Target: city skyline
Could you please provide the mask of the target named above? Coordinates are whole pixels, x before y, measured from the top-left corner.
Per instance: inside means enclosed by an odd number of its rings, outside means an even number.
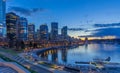
[[[21,17],[18,15],[15,14],[17,13],[10,12],[6,14],[6,24],[7,28],[6,26],[7,32],[7,36],[6,34],[7,39],[9,39],[11,41],[15,40],[14,41],[18,40],[25,41],[41,41],[39,40],[44,41],[58,41],[63,39],[63,40],[67,39],[68,41],[69,37],[67,33],[67,26],[64,26],[61,30],[61,34],[58,34],[58,23],[56,22],[52,22],[51,25],[51,31],[49,32],[48,26],[47,24],[43,24],[39,26],[39,30],[38,28],[36,32],[35,29],[35,25],[31,23],[28,23],[28,21],[25,17]]]
[[[6,2],[4,0],[0,0],[0,38],[3,37],[5,37],[6,33],[6,24],[5,26],[6,22],[5,23],[6,18],[5,16],[6,10]]]
[[[119,10],[120,4],[120,0],[0,0],[0,72],[7,73],[63,73],[115,73],[119,73],[120,71],[120,8]]]
[[[55,22],[54,21],[59,23],[59,28],[61,28],[64,26],[68,26],[68,28],[73,28],[77,29],[82,28],[79,30],[72,30],[67,33],[71,36],[76,36],[74,37],[87,35],[98,36],[115,36],[119,37],[120,35],[120,34],[116,33],[117,34],[112,34],[107,32],[107,34],[104,32],[107,30],[115,30],[118,32],[119,28],[120,29],[119,25],[117,25],[113,27],[96,27],[93,25],[98,24],[107,24],[118,23],[120,22],[119,18],[120,20],[119,11],[120,13],[119,6],[119,0],[113,1],[115,0],[90,0],[92,1],[86,0],[75,0],[77,1],[71,0],[56,0],[58,1],[52,0],[40,0],[35,2],[34,0],[29,0],[29,4],[27,1],[28,0],[19,0],[21,1],[13,0],[8,0],[7,5],[7,12],[10,11],[16,12],[16,13],[26,17],[30,23],[32,22],[36,25],[37,29],[36,27],[36,31],[40,25],[44,23],[47,23],[49,27],[50,28],[50,26],[51,22]],[[104,35],[96,35],[100,33],[104,33]],[[49,29],[50,32],[51,29]],[[107,15],[108,14],[110,15]],[[97,31],[99,32],[96,32]]]

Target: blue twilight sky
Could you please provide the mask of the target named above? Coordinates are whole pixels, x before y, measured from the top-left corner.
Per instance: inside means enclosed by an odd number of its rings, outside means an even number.
[[[111,25],[111,23],[119,23],[120,21],[120,0],[7,0],[7,12],[13,11],[17,13],[19,15],[27,18],[29,22],[30,23],[34,23],[36,26],[36,30],[42,24],[47,23],[50,28],[50,22],[54,22],[54,21],[59,23],[59,28],[63,28],[62,27],[67,25],[69,27],[67,28],[72,28],[76,29],[77,28],[81,28],[81,30],[69,30],[69,35],[74,36],[81,36],[88,35],[99,36],[114,35],[118,37],[120,36],[120,34],[119,34],[115,32],[109,34],[109,33],[104,31],[108,30],[108,32],[110,28],[110,30],[114,30],[118,32],[120,29],[119,25],[103,27],[95,27],[94,23],[95,24],[104,24]],[[103,35],[98,35],[100,34],[98,33],[102,34],[103,31]],[[49,27],[49,31],[50,29]]]

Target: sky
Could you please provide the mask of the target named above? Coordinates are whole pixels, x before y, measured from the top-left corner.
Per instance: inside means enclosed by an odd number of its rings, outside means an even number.
[[[50,26],[51,22],[58,22],[59,24],[59,29],[60,29],[64,26],[68,26],[69,29],[68,32],[70,36],[75,36],[73,37],[82,36],[89,36],[87,35],[94,36],[115,36],[119,37],[120,35],[120,34],[116,33],[120,30],[120,24],[119,26],[120,20],[120,0],[7,0],[7,12],[11,12],[12,11],[21,16],[21,17],[25,17],[27,18],[29,23],[33,23],[36,25],[36,29],[38,29],[41,24],[45,24],[46,23],[49,27],[49,32],[50,30]],[[106,30],[109,31],[113,31],[111,32],[106,32]],[[98,26],[95,25],[97,24]],[[70,30],[73,29],[75,30]],[[113,24],[114,23],[116,24]]]

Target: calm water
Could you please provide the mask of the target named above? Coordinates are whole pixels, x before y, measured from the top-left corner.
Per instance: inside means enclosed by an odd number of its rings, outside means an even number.
[[[76,48],[61,48],[57,50],[51,50],[47,51],[42,54],[41,53],[41,57],[50,61],[62,63],[71,64],[75,64],[76,61],[85,61],[85,62],[89,61],[93,61],[93,58],[106,58],[110,56],[111,58],[111,62],[120,62],[120,45],[116,44],[90,44],[86,45],[80,46]]]

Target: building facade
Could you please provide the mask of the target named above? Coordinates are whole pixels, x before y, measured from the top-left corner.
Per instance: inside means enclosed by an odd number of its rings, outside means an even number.
[[[44,25],[40,25],[40,39],[43,40],[48,40],[49,39],[48,28],[47,24],[42,24]]]
[[[6,35],[6,1],[4,0],[0,0],[0,37],[5,37]]]
[[[57,39],[58,33],[58,23],[56,22],[52,22],[51,25],[51,39],[53,40]]]
[[[27,41],[25,40],[27,40],[28,28],[28,22],[26,18],[22,17],[19,18],[18,31],[18,36],[19,40]]]
[[[30,23],[28,26],[28,40],[30,41],[34,41],[35,37],[35,25]]]
[[[37,29],[36,34],[36,40],[40,40],[40,31],[41,30]]]
[[[67,36],[68,35],[67,32],[67,26],[64,26],[61,30],[61,35],[63,36]]]
[[[7,32],[7,38],[9,41],[9,47],[14,47],[16,43],[15,42],[17,41],[18,37],[18,28],[19,16],[18,16],[14,13],[10,12],[12,13],[8,13],[6,14],[6,18]]]
[[[6,17],[7,31],[7,38],[10,40],[14,40],[18,38],[18,34],[17,29],[18,31],[18,25],[17,27],[19,20],[19,16],[18,16],[14,13],[10,12],[12,13],[7,13]]]

